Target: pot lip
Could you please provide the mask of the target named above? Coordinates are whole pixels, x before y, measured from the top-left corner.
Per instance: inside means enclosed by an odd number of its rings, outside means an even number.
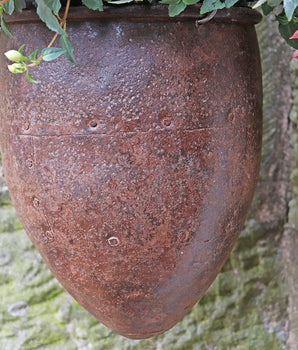
[[[201,4],[189,5],[180,15],[173,17],[169,17],[168,12],[168,6],[163,4],[130,4],[126,5],[112,5],[104,6],[104,12],[90,10],[85,7],[71,7],[68,17],[68,21],[120,21],[143,22],[155,22],[159,21],[168,22],[180,22],[191,21],[205,18],[207,14],[201,15],[200,12]],[[262,19],[262,15],[257,11],[247,7],[230,7],[232,8],[219,10],[217,12],[210,22],[240,23],[253,25],[259,23]],[[23,12],[5,16],[6,23],[24,23],[41,22],[35,10],[24,10]]]

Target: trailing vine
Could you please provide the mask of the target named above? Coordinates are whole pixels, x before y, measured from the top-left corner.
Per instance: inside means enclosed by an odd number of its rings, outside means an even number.
[[[6,57],[13,63],[8,66],[9,71],[13,73],[25,73],[29,81],[33,83],[40,83],[33,78],[29,72],[30,69],[37,66],[43,61],[51,61],[64,54],[68,60],[75,64],[74,49],[68,38],[67,31],[67,18],[72,0],[67,0],[63,9],[60,0],[35,0],[37,14],[50,30],[56,33],[55,34],[47,47],[42,49],[40,53],[38,49],[33,52],[28,56],[23,55],[24,44],[17,50],[11,50],[5,53]],[[277,21],[279,22],[279,31],[288,44],[298,50],[298,0],[258,0],[252,8],[260,7],[265,16],[273,12]],[[202,3],[200,13],[203,14],[217,10],[243,5],[243,0],[164,0],[158,1],[159,3],[168,4],[169,16],[173,17],[181,13],[188,5],[192,5],[200,2]],[[13,34],[10,30],[5,21],[4,13],[10,15],[15,11],[22,12],[23,8],[21,0],[0,0],[0,22],[2,30],[12,38]],[[103,0],[81,0],[83,5],[93,10],[99,11],[103,11]],[[152,2],[155,0],[107,0],[106,3],[117,5],[143,1]],[[53,46],[57,41],[59,36],[60,47]],[[298,53],[293,56],[298,58]]]

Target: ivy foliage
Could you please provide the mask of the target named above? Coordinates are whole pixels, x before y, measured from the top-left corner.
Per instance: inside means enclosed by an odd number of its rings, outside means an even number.
[[[49,61],[57,58],[62,55],[75,64],[74,48],[69,40],[66,30],[66,22],[71,0],[66,0],[66,4],[65,9],[62,9],[61,0],[34,0],[36,5],[36,12],[40,18],[50,30],[54,32],[54,36],[47,48],[42,48],[38,57],[38,50],[36,50],[27,57],[22,55],[19,61],[13,61],[14,63],[7,68],[14,73],[25,73],[31,82],[36,82],[29,73],[29,68],[39,65],[41,61]],[[288,43],[291,46],[298,49],[298,0],[258,0],[253,7],[261,7],[264,15],[269,15],[273,10],[279,23],[279,28],[281,35]],[[104,11],[104,2],[108,4],[119,5],[136,2],[157,2],[168,5],[169,14],[170,18],[179,15],[187,6],[201,3],[200,13],[205,14],[213,11],[231,7],[244,0],[81,0],[82,4],[88,8],[97,11]],[[0,0],[0,22],[1,28],[8,36],[13,37],[13,34],[5,22],[5,14],[11,15],[15,11],[22,12],[22,0]],[[60,47],[53,47],[54,43],[59,36]]]
[[[289,45],[298,50],[298,39],[291,38],[298,30],[298,0],[259,0],[254,6],[255,9],[260,6],[264,15],[266,16],[273,12],[275,13],[275,17],[279,24],[279,31],[281,35],[286,41]]]

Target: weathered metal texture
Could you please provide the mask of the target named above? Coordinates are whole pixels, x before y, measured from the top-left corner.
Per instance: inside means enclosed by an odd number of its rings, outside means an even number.
[[[258,176],[261,146],[261,112],[262,96],[260,64],[254,24],[260,17],[252,10],[235,8],[221,12],[212,21],[197,28],[194,20],[200,17],[198,7],[194,7],[180,18],[168,19],[164,14],[167,10],[159,6],[147,7],[134,6],[117,9],[116,16],[109,11],[96,14],[91,21],[75,21],[68,24],[70,38],[74,45],[78,66],[71,65],[63,58],[31,74],[43,81],[37,86],[28,83],[24,77],[9,75],[1,54],[1,145],[5,174],[14,205],[29,236],[41,253],[52,272],[70,294],[94,316],[116,332],[131,338],[144,338],[159,334],[170,328],[184,316],[207,290],[226,260],[239,234],[252,199]],[[26,17],[34,20],[25,26],[17,20],[11,20],[11,27],[17,39],[11,41],[1,34],[1,52],[22,45],[29,37],[33,48],[47,46],[51,36],[43,24],[35,22],[34,15],[27,11]],[[72,19],[78,20],[90,11],[75,9]],[[155,14],[161,9],[161,17]]]

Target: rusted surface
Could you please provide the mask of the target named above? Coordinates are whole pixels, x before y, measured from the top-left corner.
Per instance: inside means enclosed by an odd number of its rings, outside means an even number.
[[[5,69],[1,71],[1,146],[5,174],[12,198],[24,227],[53,273],[71,295],[99,320],[116,332],[131,338],[144,338],[164,332],[182,318],[200,298],[212,282],[227,258],[239,234],[252,199],[259,171],[261,143],[261,111],[262,95],[259,56],[253,22],[249,23],[249,17],[243,16],[230,22],[216,19],[196,28],[194,19],[167,21],[154,18],[145,22],[127,19],[69,23],[68,28],[79,66],[72,65],[62,58],[33,75],[44,82],[37,86],[28,83],[24,77],[10,75]],[[22,25],[15,23],[10,25],[17,39],[10,41],[1,33],[1,53],[25,43],[25,34],[37,32],[32,48],[47,46],[51,36],[41,23]],[[226,11],[229,18],[237,17],[241,8]],[[147,6],[143,12],[150,16],[150,10]],[[1,67],[6,64],[1,54]]]

